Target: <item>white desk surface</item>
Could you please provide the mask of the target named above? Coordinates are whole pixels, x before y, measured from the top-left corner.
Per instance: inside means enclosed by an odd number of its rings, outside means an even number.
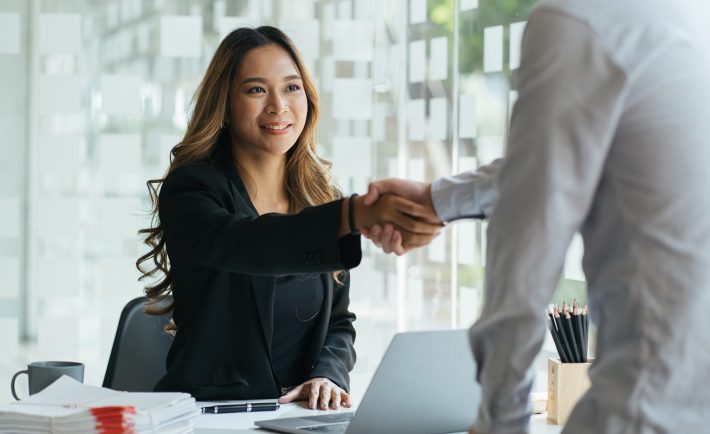
[[[195,434],[231,434],[260,432],[264,434],[268,432],[255,426],[254,422],[259,420],[290,417],[297,417],[307,415],[320,415],[348,411],[352,411],[356,409],[328,410],[311,410],[305,407],[305,401],[283,405],[276,411],[245,413],[217,414],[204,414],[199,416],[195,424]],[[548,422],[545,414],[533,415],[530,434],[558,434],[562,431],[560,426],[553,425]],[[210,405],[213,403],[199,403],[203,405]],[[236,403],[248,401],[233,401]],[[258,400],[248,402],[259,402]]]

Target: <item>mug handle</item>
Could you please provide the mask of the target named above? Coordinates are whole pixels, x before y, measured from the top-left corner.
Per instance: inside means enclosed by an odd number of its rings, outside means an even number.
[[[20,401],[20,399],[17,395],[15,391],[15,382],[17,377],[22,374],[28,374],[28,370],[23,370],[14,374],[11,381],[11,392],[14,398],[18,401]]]

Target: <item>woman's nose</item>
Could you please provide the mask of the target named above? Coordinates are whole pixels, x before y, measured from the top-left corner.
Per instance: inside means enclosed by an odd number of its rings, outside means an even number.
[[[279,114],[283,113],[288,112],[288,105],[286,99],[282,96],[275,93],[270,95],[267,107],[266,108],[268,113],[273,114]]]

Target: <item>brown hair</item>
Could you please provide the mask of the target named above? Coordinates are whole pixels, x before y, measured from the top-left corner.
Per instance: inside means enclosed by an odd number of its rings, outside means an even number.
[[[300,73],[308,103],[308,112],[303,130],[293,147],[288,151],[285,172],[285,184],[289,197],[289,212],[296,213],[309,206],[320,205],[336,199],[341,195],[332,184],[329,171],[332,163],[319,157],[316,151],[315,132],[319,116],[318,95],[313,81],[292,41],[279,29],[268,26],[254,28],[239,28],[231,32],[219,45],[193,98],[194,106],[184,137],[171,151],[170,165],[162,179],[149,180],[147,184],[152,204],[152,216],[151,227],[139,230],[146,237],[144,241],[150,248],[149,252],[137,259],[136,265],[141,274],[140,280],[162,273],[162,279],[145,287],[144,291],[149,300],[146,305],[146,313],[159,315],[173,310],[174,303],[160,303],[172,292],[170,268],[162,225],[159,220],[159,190],[165,179],[177,168],[188,163],[206,158],[211,155],[220,140],[226,140],[223,127],[229,117],[229,97],[231,84],[246,54],[254,48],[275,44],[283,48],[289,54]],[[151,261],[153,268],[145,271],[143,264]],[[339,272],[334,272],[334,279],[340,283]]]

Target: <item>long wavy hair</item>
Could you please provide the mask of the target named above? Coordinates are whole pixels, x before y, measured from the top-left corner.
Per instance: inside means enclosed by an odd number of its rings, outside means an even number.
[[[294,146],[288,151],[284,182],[288,195],[290,213],[296,213],[307,207],[327,203],[340,197],[340,193],[331,183],[330,171],[331,163],[317,155],[315,135],[319,114],[318,95],[313,81],[292,41],[279,29],[268,26],[255,28],[239,28],[231,32],[219,45],[193,98],[193,108],[184,137],[171,151],[170,164],[163,178],[147,181],[152,207],[151,227],[139,230],[150,250],[136,260],[136,266],[141,273],[140,282],[149,277],[160,279],[144,287],[147,298],[146,313],[158,315],[170,312],[175,304],[164,299],[172,292],[170,264],[166,249],[163,228],[159,218],[159,191],[164,181],[176,168],[197,160],[209,158],[219,143],[229,116],[229,103],[230,87],[246,54],[254,48],[275,44],[281,47],[289,54],[300,74],[307,99],[308,110],[304,128]],[[334,278],[340,284],[339,272],[334,272]]]

